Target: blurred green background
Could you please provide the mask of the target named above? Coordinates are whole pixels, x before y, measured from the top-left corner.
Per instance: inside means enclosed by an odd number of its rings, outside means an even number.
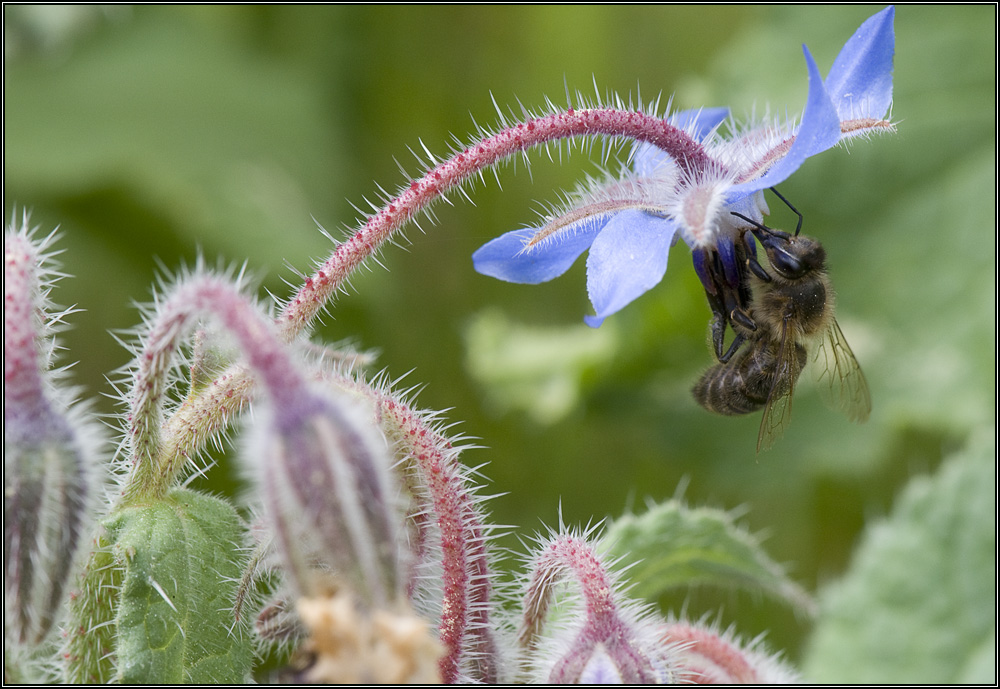
[[[469,255],[489,239],[534,220],[536,209],[596,170],[596,160],[577,150],[561,165],[535,153],[529,176],[521,160],[470,193],[475,204],[437,205],[437,223],[409,229],[404,248],[388,247],[377,266],[354,277],[352,294],[338,300],[316,336],[380,350],[377,368],[422,388],[416,403],[447,414],[484,447],[464,456],[488,478],[493,519],[526,535],[558,522],[582,524],[679,493],[692,504],[744,510],[744,524],[768,535],[765,548],[810,590],[842,574],[865,523],[886,513],[909,478],[933,472],[946,456],[996,424],[996,9],[982,7],[899,7],[893,116],[899,132],[811,158],[780,190],[805,214],[805,230],[827,246],[841,324],[869,380],[875,409],[868,424],[856,427],[823,406],[805,375],[797,391],[792,427],[770,453],[754,456],[759,414],[739,419],[711,417],[692,401],[688,388],[712,359],[707,343],[708,307],[682,244],[673,251],[665,282],[594,331],[581,322],[588,310],[583,260],[562,278],[542,286],[508,285],[474,273]],[[450,143],[497,121],[490,93],[504,110],[565,103],[565,89],[670,97],[681,108],[729,105],[738,118],[753,110],[798,114],[806,97],[806,73],[800,45],[806,42],[824,74],[848,37],[876,7],[175,7],[99,8],[4,6],[4,212],[30,207],[34,224],[61,228],[66,273],[54,299],[83,308],[63,338],[76,365],[70,377],[93,397],[112,392],[104,377],[128,361],[109,333],[136,325],[135,301],[147,301],[154,278],[204,255],[212,265],[246,262],[264,288],[281,297],[331,247],[312,219],[340,238],[381,187],[392,191],[420,167],[406,147],[446,154]],[[811,624],[781,605],[748,595],[698,589],[664,602],[695,617],[712,610],[748,637],[767,630],[769,645],[798,660]],[[234,492],[237,472],[226,461],[198,485],[217,491]],[[772,225],[791,227],[791,213],[772,202]]]

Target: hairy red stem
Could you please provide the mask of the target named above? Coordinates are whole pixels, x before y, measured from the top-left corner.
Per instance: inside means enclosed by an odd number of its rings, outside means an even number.
[[[414,181],[376,213],[352,236],[338,247],[283,309],[278,321],[281,335],[289,341],[307,327],[332,294],[342,286],[351,273],[414,215],[472,176],[514,154],[548,142],[570,137],[592,135],[619,136],[654,145],[671,155],[685,174],[693,174],[713,163],[701,145],[681,130],[658,117],[640,112],[607,108],[571,109],[511,125],[458,152]]]

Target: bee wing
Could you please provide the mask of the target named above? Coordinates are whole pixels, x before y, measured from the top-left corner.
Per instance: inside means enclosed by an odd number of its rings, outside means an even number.
[[[789,337],[787,321],[783,325],[783,330],[776,360],[772,383],[764,409],[758,436],[757,452],[770,449],[776,440],[782,436],[790,421],[793,391],[795,383],[801,371],[804,360],[805,350]]]
[[[871,401],[869,388],[864,375],[836,320],[832,320],[830,326],[816,349],[814,365],[814,373],[819,386],[821,397],[828,406],[845,414],[849,420],[860,423],[865,422],[869,417],[871,410]]]

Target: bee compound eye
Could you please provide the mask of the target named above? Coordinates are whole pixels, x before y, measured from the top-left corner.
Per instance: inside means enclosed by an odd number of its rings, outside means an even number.
[[[795,278],[800,277],[805,272],[805,268],[801,261],[795,256],[782,249],[777,249],[769,253],[769,259],[773,268],[782,276],[788,278]]]

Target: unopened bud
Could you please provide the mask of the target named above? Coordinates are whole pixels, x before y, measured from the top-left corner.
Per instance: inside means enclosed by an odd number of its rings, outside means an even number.
[[[283,558],[292,583],[301,595],[320,595],[345,585],[369,605],[381,606],[397,599],[403,579],[400,568],[398,532],[403,519],[394,505],[395,492],[390,489],[391,458],[384,439],[375,428],[372,418],[345,404],[306,390],[292,402],[276,408],[260,425],[248,451],[257,467],[267,520],[274,534],[276,547]]]
[[[596,640],[595,629],[586,627],[578,633],[564,653],[554,664],[548,674],[547,681],[553,684],[636,684],[665,683],[674,677],[668,665],[656,658],[660,650],[646,643],[641,630],[635,626],[623,623],[614,635],[606,635],[602,640]]]
[[[59,605],[81,533],[88,494],[85,464],[71,430],[64,419],[50,413],[30,419],[12,420],[12,414],[5,414],[4,473],[4,553],[6,614],[15,626],[20,642],[38,643],[50,628]]]
[[[52,278],[46,275],[44,242],[35,243],[26,227],[16,231],[12,226],[5,235],[4,278],[5,311],[4,318],[4,561],[6,633],[21,643],[38,644],[52,626],[84,526],[89,495],[93,494],[88,468],[92,465],[88,426],[63,398],[47,378],[48,354],[52,348],[51,323],[59,318],[51,315],[45,295]]]

